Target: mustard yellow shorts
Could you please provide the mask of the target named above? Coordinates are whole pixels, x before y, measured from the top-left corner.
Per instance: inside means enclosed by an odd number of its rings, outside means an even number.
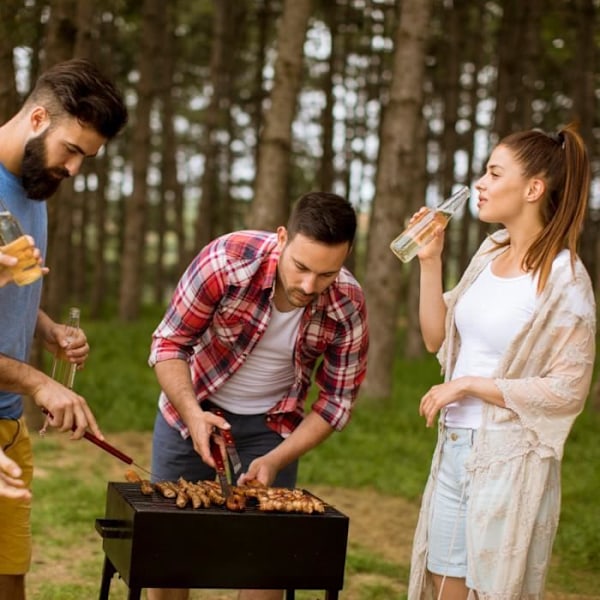
[[[31,501],[19,499],[12,499],[0,497],[0,575],[19,575],[24,574],[29,570],[32,546],[30,521]],[[31,486],[33,471],[33,457],[30,437],[24,419],[15,420],[0,419],[0,446],[8,457],[15,461],[22,468],[22,477],[27,487]]]

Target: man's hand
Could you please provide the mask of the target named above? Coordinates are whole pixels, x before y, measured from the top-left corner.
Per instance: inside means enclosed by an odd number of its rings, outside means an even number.
[[[210,438],[215,427],[219,429],[230,429],[229,423],[222,417],[216,415],[209,411],[204,411],[198,407],[192,418],[188,418],[187,426],[191,436],[195,450],[206,464],[214,468],[216,467],[210,451]]]
[[[31,491],[25,487],[25,483],[20,478],[22,473],[20,468],[14,461],[9,458],[0,449],[0,496],[8,498],[27,500],[31,498]]]
[[[238,481],[238,485],[244,485],[246,481],[254,479],[258,480],[266,486],[270,486],[275,479],[280,469],[279,466],[269,459],[269,453],[252,461],[249,466],[248,471],[240,476]]]
[[[9,255],[2,252],[2,248],[0,246],[0,287],[1,287],[13,281],[13,273],[10,267],[14,267],[18,262],[17,258]],[[33,238],[30,236],[26,236],[27,239],[30,245],[31,256],[37,259],[38,263],[41,265],[43,261],[40,250],[35,246]],[[43,274],[46,275],[50,270],[46,267],[42,267]]]
[[[78,369],[82,369],[89,354],[90,347],[89,347],[85,333],[81,328],[74,329],[64,324],[56,323],[50,319],[48,317],[41,332],[44,345],[46,349],[56,356],[59,352],[70,362],[77,364]]]
[[[91,410],[84,398],[51,378],[47,377],[38,385],[34,389],[31,394],[36,404],[46,411],[49,417],[48,423],[61,431],[73,431],[72,439],[81,439],[87,428],[100,439],[104,439]]]
[[[5,285],[13,280],[13,272],[9,269],[17,264],[17,260],[16,258],[3,253],[0,250],[0,287]]]

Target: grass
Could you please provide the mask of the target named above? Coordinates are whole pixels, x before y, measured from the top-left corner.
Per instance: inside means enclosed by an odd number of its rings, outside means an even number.
[[[399,360],[396,368],[394,392],[389,400],[375,402],[362,397],[347,428],[307,455],[300,464],[300,484],[308,488],[316,484],[347,488],[370,488],[387,495],[402,497],[417,505],[428,473],[436,432],[425,428],[416,410],[418,400],[431,384],[439,381],[439,369],[434,359],[428,358],[408,362]],[[86,466],[84,478],[80,468],[67,465],[60,469],[65,453],[50,438],[36,449],[36,463],[40,472],[34,482],[35,507],[33,517],[34,540],[43,537],[44,550],[43,561],[59,565],[70,557],[71,582],[68,586],[51,580],[44,584],[36,598],[80,599],[95,596],[98,584],[97,564],[102,551],[92,524],[102,510],[106,483],[106,464],[103,459]],[[161,315],[159,310],[150,310],[136,323],[126,324],[116,321],[86,322],[84,313],[82,321],[93,351],[85,369],[77,374],[75,388],[88,399],[104,432],[151,431],[159,390],[151,368],[146,365],[151,334]],[[600,590],[600,502],[600,446],[596,442],[600,428],[600,415],[587,408],[577,421],[567,445],[563,465],[563,507],[548,584],[553,590],[590,595]],[[408,569],[390,563],[375,553],[350,546],[347,563],[348,572],[354,574],[377,574],[379,579],[364,584],[361,600],[377,600],[394,596],[385,578],[407,581]],[[97,547],[97,555],[78,562],[72,552],[82,540],[92,538]],[[44,477],[44,465],[53,465],[51,476]],[[74,453],[68,460],[78,460]]]

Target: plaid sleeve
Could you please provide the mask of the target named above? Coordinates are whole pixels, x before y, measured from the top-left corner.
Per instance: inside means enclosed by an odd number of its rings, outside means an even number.
[[[360,386],[366,375],[367,357],[369,342],[366,308],[364,299],[357,308],[354,304],[348,312],[345,319],[337,323],[337,332],[324,354],[323,359],[317,370],[315,381],[319,388],[319,396],[311,408],[316,412],[336,430],[341,430],[349,422],[352,407],[357,396]],[[352,305],[348,300],[347,307]]]
[[[180,279],[164,317],[154,332],[152,338],[151,350],[148,362],[152,367],[158,362],[176,358],[186,360],[192,355],[194,347],[210,323],[213,314],[226,288],[226,258],[221,249],[222,241],[216,240],[204,248],[190,264]]]

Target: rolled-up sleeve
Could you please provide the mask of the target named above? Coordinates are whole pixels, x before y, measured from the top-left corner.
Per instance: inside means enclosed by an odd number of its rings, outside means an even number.
[[[152,335],[151,351],[148,361],[150,367],[161,361],[175,359],[189,360],[199,339],[210,324],[213,313],[223,293],[225,273],[222,254],[218,252],[218,241],[210,244],[201,251],[188,267],[180,279],[164,317]]]
[[[317,370],[315,380],[319,389],[318,397],[311,408],[336,430],[342,430],[350,419],[352,408],[366,374],[369,337],[366,309],[363,301],[359,306],[348,315],[346,319],[338,324],[338,332],[324,354],[323,359]]]

